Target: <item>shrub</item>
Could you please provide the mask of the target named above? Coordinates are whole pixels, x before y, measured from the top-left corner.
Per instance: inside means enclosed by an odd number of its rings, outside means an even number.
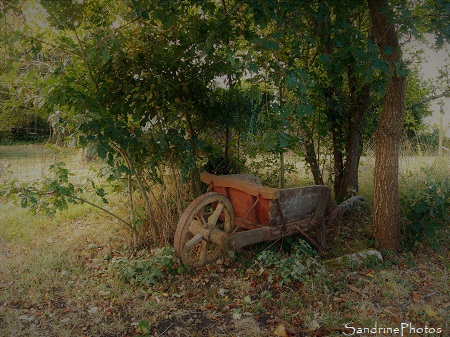
[[[401,196],[401,206],[407,223],[404,229],[405,246],[410,247],[419,242],[424,242],[429,244],[435,248],[439,247],[436,235],[437,231],[448,223],[450,216],[450,180],[448,176],[440,178],[436,171],[432,169],[421,169],[418,181],[409,183],[407,189]]]

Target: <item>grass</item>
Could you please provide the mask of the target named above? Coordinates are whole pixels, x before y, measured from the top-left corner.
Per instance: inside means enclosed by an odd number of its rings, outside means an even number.
[[[142,259],[149,262],[159,261],[159,251],[148,248],[137,252],[129,248],[129,235],[111,219],[85,205],[77,205],[51,219],[42,215],[33,215],[22,209],[9,203],[1,203],[0,209],[0,336],[205,336],[274,336],[274,330],[282,326],[293,336],[319,336],[341,336],[346,323],[356,327],[373,327],[376,321],[379,326],[398,327],[401,322],[411,322],[416,326],[438,327],[446,330],[439,337],[450,333],[450,256],[448,239],[444,240],[440,250],[432,250],[422,244],[414,251],[401,254],[385,254],[384,264],[370,264],[356,268],[311,268],[304,280],[287,283],[280,287],[276,275],[272,281],[268,271],[261,270],[255,262],[261,252],[270,248],[281,259],[289,255],[285,251],[292,241],[281,240],[274,244],[252,246],[199,270],[181,270],[175,258],[158,262],[164,273],[156,282],[147,285],[131,283],[120,277],[121,270],[112,269],[112,261],[122,258],[129,262],[131,272],[140,273],[133,262]],[[317,260],[319,261],[370,247],[370,204],[348,215],[330,229],[335,236],[331,251]],[[370,161],[366,157],[361,168],[361,194],[370,193]],[[17,160],[26,171],[27,156],[19,153],[17,148],[6,156],[11,163]],[[412,176],[418,179],[419,164],[407,166],[411,176],[402,171],[402,184],[411,183]],[[448,164],[436,164],[437,174],[448,174]],[[86,163],[74,161],[74,165],[87,172]],[[449,238],[448,226],[439,233],[443,238]],[[161,202],[170,203],[170,191],[167,191]],[[29,157],[36,158],[37,148],[33,147]],[[6,152],[5,147],[0,147],[3,162]]]

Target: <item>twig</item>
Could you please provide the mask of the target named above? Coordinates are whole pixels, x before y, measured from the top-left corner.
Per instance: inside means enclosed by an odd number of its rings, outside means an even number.
[[[420,297],[421,300],[423,300],[427,298],[431,297],[438,294],[443,294],[439,291],[435,291],[435,292],[430,293],[426,295]],[[400,306],[399,308],[402,309],[408,306],[412,303],[412,301],[408,301],[408,302]]]
[[[103,211],[109,215],[115,218],[124,224],[131,229],[134,230],[133,225],[128,222],[117,215],[106,209],[81,197],[76,196],[72,194],[72,198],[88,204],[91,206]],[[17,190],[22,190],[39,195],[45,196],[48,195],[56,194],[56,192],[55,191],[47,192],[39,192],[35,190],[27,188],[24,188],[18,187]]]
[[[172,323],[159,335],[161,336],[166,332],[167,332],[168,329],[172,327],[174,323]]]
[[[83,198],[78,197],[76,196],[72,196],[73,198],[88,204],[96,208],[105,212],[111,216],[115,218],[124,224],[132,230],[134,231],[134,227],[128,222],[115,214],[106,209]]]
[[[439,291],[434,291],[436,292],[430,293],[421,297],[421,299],[425,299],[426,298],[431,297],[438,294],[443,294]]]

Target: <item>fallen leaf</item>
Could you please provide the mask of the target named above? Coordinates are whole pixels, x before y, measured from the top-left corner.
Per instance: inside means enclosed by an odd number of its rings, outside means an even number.
[[[95,307],[91,307],[88,312],[91,313],[97,313],[99,309],[98,307],[94,306]]]
[[[308,326],[308,328],[312,331],[316,330],[320,328],[320,324],[315,320],[314,320],[310,322]]]
[[[354,286],[349,284],[346,285],[353,291],[357,293],[361,293],[361,290]]]
[[[219,288],[218,294],[223,297],[227,291],[226,289],[221,288],[220,290]]]
[[[30,321],[34,320],[35,317],[34,316],[22,315],[17,317],[19,318],[17,319],[23,320]]]
[[[414,292],[412,294],[412,301],[416,303],[420,303],[421,299],[420,295]]]
[[[283,324],[279,324],[275,330],[274,333],[275,336],[286,337],[288,337],[286,330]]]
[[[439,313],[433,309],[429,306],[426,306],[425,308],[425,312],[429,317],[433,317],[438,315]]]
[[[241,313],[233,313],[232,317],[233,317],[234,320],[237,320],[241,319],[242,316]]]

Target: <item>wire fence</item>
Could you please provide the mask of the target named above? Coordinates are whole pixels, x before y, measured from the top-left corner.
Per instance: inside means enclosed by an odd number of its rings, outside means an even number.
[[[73,178],[79,181],[94,177],[94,173],[81,150],[69,150],[56,147],[52,145],[35,144],[24,145],[0,146],[0,180],[4,183],[14,180],[20,183],[33,182],[37,181],[48,175],[50,166],[58,162],[64,162],[66,166],[74,176]]]
[[[62,148],[49,144],[31,144],[29,145],[22,145],[0,146],[0,183],[15,180],[21,183],[38,181],[48,175],[49,169],[52,164],[63,161],[73,175],[72,180],[80,182],[95,178],[94,170],[99,168],[102,164],[98,162],[91,162],[89,156],[80,149],[70,149]],[[442,156],[438,156],[438,149],[434,146],[423,144],[413,144],[404,141],[401,148],[402,152],[400,159],[400,171],[406,171],[412,168],[431,166],[437,163],[443,163],[450,167],[450,151],[442,149]],[[294,175],[305,178],[309,177],[309,168],[303,157],[290,151],[285,156],[286,164],[291,166]],[[375,162],[375,147],[372,142],[365,145],[360,167],[362,171],[373,169]],[[323,159],[321,163],[325,176],[333,174],[332,153],[322,152]],[[266,160],[260,165],[266,167],[270,163]],[[271,164],[276,166],[275,162]]]

